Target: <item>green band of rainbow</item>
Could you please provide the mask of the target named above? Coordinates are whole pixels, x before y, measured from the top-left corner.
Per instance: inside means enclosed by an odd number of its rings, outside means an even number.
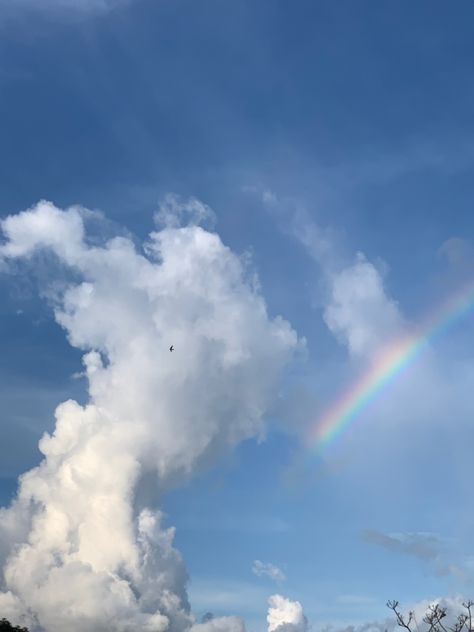
[[[320,418],[311,427],[308,440],[314,448],[321,449],[332,441],[378,396],[383,392],[384,387],[413,362],[434,338],[442,334],[460,319],[468,315],[474,308],[474,282],[470,283],[456,292],[451,298],[430,314],[429,318],[413,334],[404,336],[394,341],[386,347],[382,351],[375,359],[368,371],[339,396]]]

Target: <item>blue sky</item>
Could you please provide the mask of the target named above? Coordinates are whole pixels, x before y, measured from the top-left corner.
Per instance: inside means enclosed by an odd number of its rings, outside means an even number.
[[[301,603],[312,626],[356,624],[384,619],[389,597],[408,603],[453,594],[473,595],[474,521],[470,500],[474,359],[472,317],[460,321],[366,410],[320,459],[307,444],[304,433],[336,395],[367,366],[374,352],[406,326],[417,322],[472,277],[474,259],[472,77],[474,3],[463,0],[449,7],[445,2],[304,1],[133,0],[109,3],[48,1],[40,8],[24,0],[13,7],[0,0],[0,216],[12,216],[46,199],[62,210],[74,204],[105,214],[89,228],[96,242],[120,233],[141,244],[155,228],[153,214],[170,192],[183,202],[192,196],[213,209],[218,236],[238,256],[248,253],[271,319],[281,314],[305,343],[283,370],[278,396],[266,407],[266,440],[247,439],[160,497],[167,524],[176,526],[175,545],[182,554],[190,577],[189,598],[197,618],[206,612],[243,617],[250,632],[266,630],[267,598],[276,592]],[[54,429],[54,408],[69,398],[87,402],[86,381],[80,377],[82,350],[72,346],[56,321],[45,287],[70,278],[46,257],[27,270],[14,262],[0,277],[0,501],[7,506],[16,490],[18,475],[39,464],[38,438]],[[254,559],[279,566],[287,578],[279,583],[251,572]],[[362,268],[357,268],[356,253],[364,254]]]

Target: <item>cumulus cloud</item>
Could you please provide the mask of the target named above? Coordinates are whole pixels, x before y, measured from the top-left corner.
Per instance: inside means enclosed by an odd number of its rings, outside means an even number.
[[[274,594],[269,599],[269,606],[267,618],[268,628],[268,632],[306,632],[308,625],[301,603],[297,601],[293,601],[278,594]]]
[[[265,412],[274,397],[279,375],[298,344],[297,335],[281,317],[270,319],[263,298],[248,280],[245,265],[212,233],[199,226],[170,221],[170,202],[166,203],[161,216],[169,218],[164,229],[153,231],[141,253],[128,237],[115,237],[99,245],[88,235],[87,214],[80,206],[62,210],[45,201],[0,222],[5,241],[0,247],[0,257],[8,267],[13,260],[31,270],[46,252],[52,280],[47,289],[57,323],[64,329],[71,345],[84,351],[83,362],[88,384],[88,402],[83,406],[71,399],[57,406],[55,431],[39,441],[44,460],[20,478],[17,497],[10,507],[0,510],[1,563],[3,567],[0,607],[14,622],[27,622],[32,629],[80,631],[86,629],[127,631],[139,628],[151,632],[181,632],[195,624],[186,593],[187,572],[180,554],[173,546],[174,528],[166,527],[158,505],[160,495],[243,440],[263,433]],[[241,632],[241,623],[232,617],[194,625]],[[52,282],[61,269],[69,271],[59,286]],[[187,214],[177,205],[178,218]],[[172,343],[176,352],[167,351]]]
[[[259,192],[263,202],[284,228],[300,242],[310,256],[318,265],[322,274],[320,306],[325,324],[338,341],[347,348],[350,354],[357,357],[371,357],[385,343],[393,337],[401,333],[404,327],[404,319],[396,302],[389,296],[384,283],[386,265],[381,261],[376,265],[368,260],[363,253],[358,252],[352,262],[341,251],[340,245],[343,240],[332,227],[319,225],[301,205],[294,201],[280,200],[273,192],[262,188]]]
[[[403,320],[397,304],[388,296],[385,289],[381,272],[359,252],[353,264],[332,275],[330,279],[330,296],[329,301],[324,310],[324,319],[329,329],[341,343],[345,344],[351,354],[358,356],[370,356],[375,352],[385,343],[401,331],[403,327]]]
[[[259,560],[255,560],[252,567],[252,572],[259,577],[266,576],[273,580],[278,581],[284,581],[286,578],[283,572],[278,567],[271,563],[265,563]]]

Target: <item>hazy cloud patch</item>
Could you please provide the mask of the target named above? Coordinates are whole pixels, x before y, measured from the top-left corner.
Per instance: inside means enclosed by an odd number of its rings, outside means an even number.
[[[435,534],[422,532],[408,533],[393,533],[387,534],[374,530],[365,530],[362,534],[363,539],[392,551],[415,557],[427,563],[434,575],[442,576],[451,575],[464,582],[472,580],[472,569],[469,556],[461,556],[454,551],[453,541],[442,538]]]
[[[265,563],[259,560],[255,560],[252,567],[252,572],[256,575],[260,577],[264,577],[265,576],[275,581],[280,582],[286,580],[285,574],[278,567],[271,563]]]

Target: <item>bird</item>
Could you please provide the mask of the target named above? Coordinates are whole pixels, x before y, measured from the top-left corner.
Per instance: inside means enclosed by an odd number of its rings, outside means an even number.
[[[174,351],[174,348],[172,344],[169,349],[170,352]]]

